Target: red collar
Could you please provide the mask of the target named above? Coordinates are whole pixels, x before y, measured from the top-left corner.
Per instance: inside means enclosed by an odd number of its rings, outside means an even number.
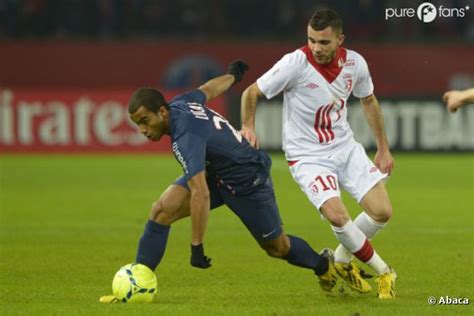
[[[307,45],[300,48],[305,54],[309,63],[330,83],[334,81],[342,70],[344,65],[346,61],[347,54],[347,50],[343,47],[339,47],[334,58],[329,64],[325,65],[321,65],[316,62],[312,53],[308,45]]]

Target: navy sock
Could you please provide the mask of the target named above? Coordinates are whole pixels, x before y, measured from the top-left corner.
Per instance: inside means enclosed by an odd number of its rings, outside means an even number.
[[[144,232],[139,242],[137,254],[136,258],[136,262],[143,264],[147,266],[154,271],[157,266],[160,262],[164,254],[167,242],[170,227],[162,225],[153,221],[149,220],[145,226]]]
[[[323,274],[327,271],[328,267],[328,263],[327,259],[323,257],[313,250],[309,244],[304,240],[298,237],[294,236],[288,235],[290,242],[290,249],[288,253],[284,259],[289,263],[293,265],[306,268],[313,269],[317,275]]]

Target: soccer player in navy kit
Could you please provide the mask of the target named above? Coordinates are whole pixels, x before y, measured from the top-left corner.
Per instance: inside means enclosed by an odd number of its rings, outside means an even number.
[[[238,216],[262,248],[272,257],[284,259],[289,263],[304,268],[312,269],[319,278],[322,290],[331,290],[337,278],[330,253],[327,251],[320,255],[312,249],[306,241],[295,236],[287,235],[283,232],[282,226],[270,176],[271,159],[264,151],[253,149],[241,134],[233,128],[225,118],[205,106],[205,102],[217,97],[234,84],[240,81],[248,67],[242,60],[229,64],[229,73],[212,79],[197,89],[176,97],[168,104],[159,91],[151,88],[140,88],[132,96],[129,103],[130,118],[136,123],[141,133],[152,141],[159,141],[164,134],[170,135],[173,153],[183,169],[184,175],[171,185],[153,205],[150,216],[138,246],[136,262],[143,264],[154,270],[160,262],[164,253],[171,224],[180,218],[191,216],[192,229],[190,262],[192,266],[205,269],[211,267],[211,259],[205,255],[203,244],[209,210],[225,204]],[[112,296],[108,302],[114,301]]]

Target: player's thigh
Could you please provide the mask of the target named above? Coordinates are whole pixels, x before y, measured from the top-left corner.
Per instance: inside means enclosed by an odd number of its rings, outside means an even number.
[[[281,235],[282,231],[282,224],[279,212],[270,178],[260,188],[251,194],[243,196],[235,196],[226,192],[222,192],[224,202],[231,210],[235,214],[236,214],[253,236],[258,242],[275,239]]]
[[[214,179],[206,178],[206,180],[208,187],[210,198],[210,208],[211,210],[220,206],[224,204],[215,180]],[[182,187],[188,191],[190,191],[185,177],[183,176],[182,176],[175,180],[174,184]]]
[[[380,181],[366,193],[362,199],[360,203],[362,207],[370,217],[376,221],[381,222],[387,222],[391,218],[392,214],[392,208],[387,191],[385,185],[383,181]]]
[[[323,204],[330,199],[335,197],[340,198],[340,191],[338,181],[338,177],[335,166],[332,165],[332,162],[327,159],[322,159],[321,162],[315,161],[310,163],[301,161],[290,167],[290,171],[294,179],[299,184],[300,188],[306,195],[312,204],[319,210]]]
[[[367,155],[362,145],[356,142],[348,149],[350,151],[343,169],[339,171],[339,182],[342,188],[348,192],[359,204],[365,195],[378,183],[382,180],[387,178],[387,174],[384,174],[378,169]]]
[[[164,225],[168,225],[180,219],[190,215],[190,191],[184,175],[176,180],[173,184],[169,186],[161,196],[159,200],[153,203],[150,219],[156,222]],[[215,208],[223,204],[222,198],[218,194],[216,186],[208,182],[211,204],[211,209]]]

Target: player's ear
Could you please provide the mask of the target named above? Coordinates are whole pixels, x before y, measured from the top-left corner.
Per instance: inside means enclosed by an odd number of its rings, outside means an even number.
[[[345,36],[342,32],[339,36],[339,43],[338,43],[340,47],[343,43],[345,38]]]
[[[168,111],[166,107],[164,106],[160,106],[159,111],[158,110],[159,115],[163,117],[167,117],[168,115]]]

